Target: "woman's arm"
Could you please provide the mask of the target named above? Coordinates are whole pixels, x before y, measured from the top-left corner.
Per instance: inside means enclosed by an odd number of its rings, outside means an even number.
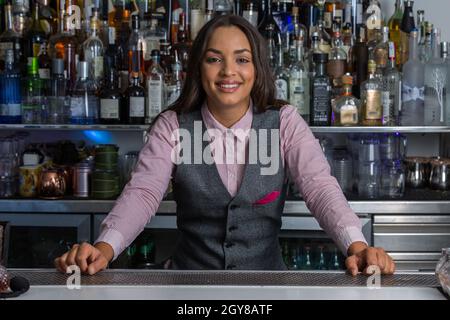
[[[172,134],[179,127],[177,119],[176,113],[172,111],[168,111],[161,115],[151,129],[148,141],[140,152],[138,161],[130,181],[125,187],[112,210],[102,223],[100,236],[95,242],[96,244],[101,243],[109,244],[113,250],[114,254],[113,261],[127,247],[131,244],[134,240],[143,230],[145,226],[158,209],[168,187],[174,166],[171,160],[171,153],[177,141],[171,141]]]

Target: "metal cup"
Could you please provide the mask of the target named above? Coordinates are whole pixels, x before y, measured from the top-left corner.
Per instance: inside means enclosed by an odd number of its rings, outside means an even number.
[[[405,159],[406,169],[406,184],[409,188],[413,188],[415,189],[419,188],[423,188],[427,186],[429,181],[429,161],[427,158],[419,157],[410,157]]]
[[[431,161],[431,165],[430,184],[431,188],[437,190],[450,190],[450,159],[436,159]]]

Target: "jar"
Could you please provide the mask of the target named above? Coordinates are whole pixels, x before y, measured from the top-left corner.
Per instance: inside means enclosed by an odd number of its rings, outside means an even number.
[[[405,171],[404,166],[401,160],[384,160],[382,166],[381,185],[380,192],[381,196],[392,199],[397,198],[403,197],[405,189]]]
[[[102,145],[97,145],[95,148],[95,163],[96,169],[111,170],[117,170],[118,164],[118,150],[119,150],[118,146],[111,144],[106,144]]]
[[[58,169],[52,168],[43,169],[40,174],[38,193],[40,198],[47,199],[61,199],[65,194],[66,188],[66,184],[65,179],[62,173]]]
[[[73,196],[81,198],[85,198],[89,197],[90,193],[91,177],[92,169],[91,165],[87,162],[83,162],[76,164],[73,168],[73,180],[72,178],[73,186]]]
[[[92,176],[92,194],[93,198],[98,199],[114,199],[118,196],[120,192],[119,187],[119,173],[115,170],[104,170],[96,168]]]

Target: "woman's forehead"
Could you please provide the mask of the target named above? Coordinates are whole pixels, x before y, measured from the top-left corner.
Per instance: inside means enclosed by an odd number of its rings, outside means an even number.
[[[215,30],[212,34],[208,42],[208,47],[207,49],[211,48],[218,49],[221,51],[232,51],[246,49],[251,51],[251,46],[249,41],[247,37],[244,32],[235,26],[229,26],[225,27],[220,27]]]

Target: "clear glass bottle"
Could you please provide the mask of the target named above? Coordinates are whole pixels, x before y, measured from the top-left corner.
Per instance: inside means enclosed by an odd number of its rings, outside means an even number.
[[[276,95],[276,99],[287,101],[289,101],[289,73],[287,69],[288,68],[285,68],[283,55],[280,51],[277,56],[278,56],[278,61],[277,66],[275,70],[275,77]]]
[[[248,21],[255,27],[259,26],[258,25],[258,11],[255,1],[249,0],[251,1],[247,1],[246,5],[245,5],[242,16]]]
[[[382,96],[383,112],[383,126],[394,126],[399,124],[399,115],[401,104],[401,94],[402,82],[400,73],[396,67],[396,53],[395,46],[394,42],[389,42],[389,62],[383,76],[383,92]]]
[[[10,4],[6,4],[4,8],[5,16],[5,29],[0,35],[0,69],[3,69],[6,56],[6,50],[10,49],[14,51],[14,61],[18,64],[22,75],[25,75],[24,72],[26,70],[26,66],[19,66],[26,61],[23,57],[23,38],[19,33],[14,30],[13,24],[12,7]]]
[[[323,245],[319,245],[321,246],[318,246],[319,253],[319,257],[317,265],[317,269],[320,270],[327,270],[327,268],[325,260],[324,246]]]
[[[80,61],[78,64],[78,78],[70,98],[70,124],[89,125],[97,123],[98,121],[99,101],[96,95],[97,88],[94,81],[89,78],[90,73],[89,64],[85,61]]]
[[[433,57],[425,66],[425,98],[424,121],[425,126],[445,126],[446,122],[446,88],[449,86],[446,84],[447,78],[447,68],[440,54],[440,31],[437,29],[433,29]]]
[[[22,99],[21,76],[14,59],[14,50],[8,48],[5,53],[5,68],[0,74],[0,123],[7,124],[20,124],[22,121],[22,114],[21,107]]]
[[[160,52],[157,50],[152,50],[152,64],[149,69],[147,73],[147,102],[145,116],[145,123],[150,124],[157,115],[164,109],[165,103],[165,90],[164,86],[165,82],[165,78],[164,71],[160,65]]]
[[[180,28],[178,34],[178,42],[172,46],[172,55],[176,50],[180,60],[182,64],[184,75],[187,71],[188,65],[191,46],[188,36],[186,24],[186,17],[184,13],[182,13],[179,20],[180,22]]]
[[[340,81],[345,72],[347,68],[347,55],[343,47],[341,36],[339,31],[335,31],[333,35],[332,48],[329,54],[329,60],[327,64],[327,72],[328,76],[330,76],[333,90],[332,95],[333,99],[341,95],[341,85]]]
[[[428,62],[433,56],[432,40],[432,36],[433,24],[429,23],[430,22],[425,22],[425,35],[424,39],[420,42],[418,46],[419,56],[420,61],[424,63],[424,64]]]
[[[140,29],[140,20],[138,15],[133,15],[132,18],[132,32],[131,32],[127,47],[128,57],[128,70],[130,74],[134,70],[138,70],[140,78],[140,82],[143,83],[145,72],[145,68],[143,52],[144,46],[144,40],[143,35]]]
[[[99,37],[98,32],[100,28],[100,21],[98,17],[98,10],[93,10],[92,15],[90,19],[90,35],[83,44],[84,59],[89,65],[89,70],[93,73],[89,76],[96,84],[99,88],[101,85],[103,80],[104,74],[104,45]]]
[[[292,105],[296,107],[299,113],[308,124],[310,120],[310,83],[309,74],[308,70],[304,64],[303,59],[303,41],[296,40],[296,44],[297,50],[297,54],[296,58],[293,63],[290,67],[289,82],[289,91],[290,93],[289,100]]]
[[[106,75],[105,84],[102,88],[99,95],[100,100],[99,123],[104,124],[118,124],[122,123],[123,113],[123,102],[124,100],[119,88],[118,83],[118,74],[117,69],[113,66],[109,66]]]
[[[396,0],[394,13],[389,20],[388,24],[389,28],[389,37],[392,42],[394,42],[396,50],[396,64],[399,65],[400,63],[400,48],[401,42],[400,29],[403,16],[403,12],[402,1],[400,0]]]
[[[332,116],[334,126],[357,126],[360,120],[361,104],[359,100],[352,95],[352,90],[353,80],[350,75],[346,75],[342,76],[343,92],[342,96],[335,100],[333,107],[333,118]]]
[[[45,32],[41,25],[40,20],[39,3],[35,2],[33,7],[32,14],[32,19],[31,26],[29,30],[26,35],[26,42],[25,53],[27,57],[37,57],[41,49],[42,44],[46,38]]]
[[[216,15],[221,15],[232,14],[234,10],[233,3],[231,0],[215,0],[214,3],[214,11]]]
[[[58,31],[58,18],[56,10],[51,6],[50,5],[50,0],[38,0],[38,1],[40,5],[40,23],[44,31],[47,36],[48,37]]]
[[[443,42],[441,45],[441,53],[447,69],[447,82],[446,80],[447,85],[446,98],[446,114],[447,118],[446,122],[447,126],[450,126],[450,42]]]
[[[362,105],[362,124],[365,126],[378,126],[382,125],[382,84],[379,79],[375,77],[376,68],[376,64],[374,60],[369,60],[368,65],[368,70],[369,76],[368,80],[362,83],[362,91],[361,95]]]
[[[48,42],[44,41],[41,45],[40,51],[38,55],[39,73],[40,78],[46,81],[50,79],[51,75],[51,60],[49,55],[48,54],[47,50]]]
[[[48,123],[53,124],[64,124],[69,122],[69,118],[70,114],[69,110],[69,102],[67,98],[67,82],[64,76],[64,59],[52,59],[52,76],[50,82],[48,103],[49,101]]]
[[[151,64],[151,54],[153,50],[161,50],[160,46],[161,40],[167,39],[168,35],[166,30],[160,26],[157,19],[151,19],[151,23],[147,28],[143,30],[144,48],[144,56],[145,70],[148,70]]]
[[[272,12],[272,0],[264,0],[265,8],[264,15],[263,13],[262,19],[258,27],[259,32],[261,33],[266,40],[268,40],[272,38],[276,39],[275,35],[280,33],[280,30]]]
[[[165,104],[165,109],[171,105],[178,99],[181,94],[182,89],[183,85],[182,70],[182,65],[178,58],[178,54],[175,54],[175,60],[171,67],[172,73],[170,77],[166,77]]]
[[[402,92],[402,104],[400,118],[400,124],[403,126],[423,126],[424,124],[425,78],[425,68],[423,63],[418,58],[417,42],[418,38],[418,31],[413,31],[410,35],[410,39],[409,60],[404,64],[403,69]]]
[[[361,199],[377,199],[380,195],[381,172],[380,149],[380,139],[375,135],[369,135],[361,137],[358,149],[358,157],[359,155],[358,164],[358,194]]]
[[[330,80],[326,73],[326,65],[328,62],[328,54],[324,53],[314,53],[315,70],[315,74],[311,81],[311,93],[310,97],[311,101],[310,105],[311,107],[311,117],[310,122],[312,126],[329,126],[331,122],[331,85]]]
[[[388,59],[389,53],[389,28],[387,27],[383,27],[382,30],[382,37],[380,42],[375,46],[373,55],[375,61],[377,65],[377,69],[379,69],[381,73],[385,73],[384,72],[388,64],[389,58]]]
[[[45,123],[47,119],[47,112],[46,99],[43,91],[44,87],[44,82],[39,76],[39,72],[38,61],[36,57],[32,57],[28,66],[28,75],[26,83],[24,90],[22,108],[22,122],[25,124],[38,124]]]
[[[132,124],[144,124],[145,120],[145,108],[146,104],[145,99],[145,89],[140,85],[139,70],[134,70],[131,74],[130,83],[124,95],[125,97],[125,123]]]

